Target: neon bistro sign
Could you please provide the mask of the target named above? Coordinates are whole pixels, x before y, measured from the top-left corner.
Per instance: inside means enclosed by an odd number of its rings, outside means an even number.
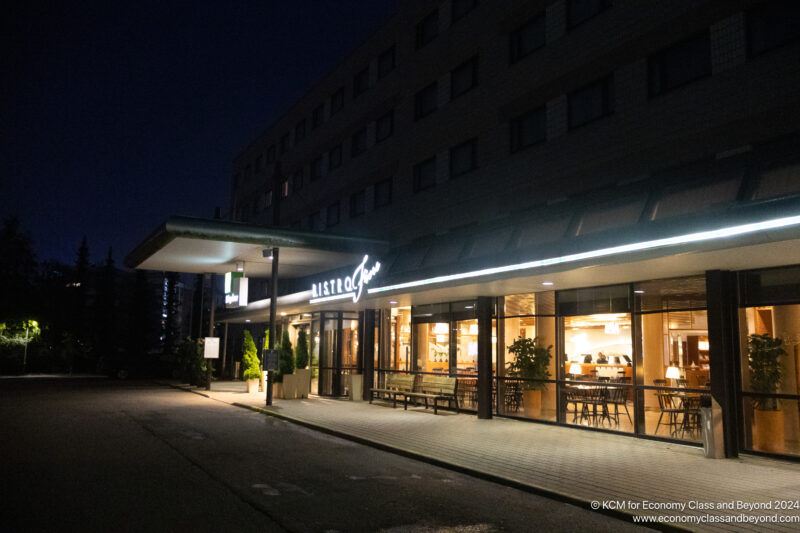
[[[312,284],[312,303],[316,300],[326,301],[327,300],[340,299],[352,296],[353,302],[358,302],[362,294],[363,289],[378,272],[381,266],[380,262],[376,261],[369,269],[364,266],[368,260],[368,255],[365,255],[362,261],[355,269],[352,275],[344,278],[336,278]]]

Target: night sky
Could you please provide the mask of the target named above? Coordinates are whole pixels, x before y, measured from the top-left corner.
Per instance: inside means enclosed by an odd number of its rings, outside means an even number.
[[[7,6],[0,27],[3,45],[0,108],[0,218],[16,214],[33,239],[38,258],[74,263],[81,237],[86,234],[93,262],[101,262],[111,246],[118,266],[135,245],[172,214],[212,217],[216,205],[227,211],[232,158],[374,30],[396,9],[394,0],[166,2],[19,2],[13,10]]]

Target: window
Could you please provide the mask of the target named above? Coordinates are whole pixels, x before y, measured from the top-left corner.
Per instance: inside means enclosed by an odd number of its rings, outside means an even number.
[[[800,4],[795,0],[781,0],[757,8],[747,13],[747,27],[748,53],[751,57],[800,39]]]
[[[477,6],[477,0],[452,0],[451,11],[451,17],[452,23],[464,17],[472,10]]]
[[[350,218],[354,218],[364,214],[365,212],[365,192],[366,191],[362,190],[351,195],[350,200]]]
[[[510,52],[510,62],[514,63],[520,60],[546,44],[545,23],[545,13],[542,12],[532,18],[511,33],[509,38]]]
[[[420,119],[436,111],[437,107],[438,92],[437,83],[434,82],[415,94],[415,119]]]
[[[264,193],[264,207],[267,208],[271,207],[273,198],[271,189],[269,190]]]
[[[578,127],[608,115],[612,113],[614,100],[613,93],[613,77],[609,76],[578,90],[568,95],[569,126],[570,129]]]
[[[313,182],[322,178],[323,176],[323,162],[322,157],[317,157],[311,162],[310,171],[310,181]]]
[[[267,150],[266,155],[266,163],[269,164],[274,163],[276,158],[276,150],[275,145],[270,145]]]
[[[416,25],[416,49],[420,49],[430,42],[435,39],[438,34],[439,25],[438,8],[429,14],[421,21]]]
[[[477,85],[478,81],[477,76],[477,55],[457,67],[451,71],[451,99],[459,96],[467,92]]]
[[[329,170],[335,169],[341,166],[342,162],[342,145],[337,145],[329,150]]]
[[[256,173],[260,173],[264,168],[264,158],[263,154],[260,154],[256,159],[255,165]]]
[[[361,71],[354,76],[353,83],[353,96],[354,98],[365,92],[369,89],[369,68],[367,67]]]
[[[338,201],[329,205],[326,211],[326,226],[330,227],[335,225],[339,223],[340,219],[340,205]]]
[[[395,68],[395,46],[393,45],[385,50],[378,58],[377,67],[378,71],[377,76],[379,80],[384,77]]]
[[[289,180],[287,179],[282,181],[281,186],[281,196],[286,199],[289,195]]]
[[[344,87],[340,87],[337,91],[335,91],[331,97],[330,111],[330,115],[332,116],[343,108],[344,104]]]
[[[296,124],[295,131],[295,144],[301,141],[305,138],[305,120],[301,120]]]
[[[287,132],[281,137],[279,147],[279,153],[282,155],[286,153],[289,147],[289,133]]]
[[[701,34],[681,42],[648,58],[649,92],[651,97],[665,93],[699,79],[711,75],[711,60],[709,32],[705,31]]]
[[[355,133],[352,137],[351,153],[351,157],[355,157],[359,155],[367,150],[367,132],[366,128],[362,128]]]
[[[317,231],[322,229],[321,213],[318,210],[310,215],[308,221],[309,229],[313,231]]]
[[[303,170],[301,169],[295,172],[292,177],[292,184],[293,190],[297,191],[303,189]]]
[[[413,192],[419,192],[434,187],[436,183],[436,159],[435,156],[414,166],[413,173]]]
[[[392,179],[386,179],[375,184],[374,193],[374,207],[376,208],[385,206],[390,204],[392,199]]]
[[[510,150],[512,153],[529,146],[546,141],[546,114],[545,107],[543,106],[537,109],[520,116],[512,120],[510,124]]]
[[[392,110],[377,119],[376,124],[376,143],[385,140],[393,134],[393,110]]]
[[[472,139],[450,149],[450,177],[454,178],[467,173],[477,167],[476,154],[477,139]]]
[[[312,112],[312,130],[322,125],[324,121],[324,104],[319,104]]]
[[[567,28],[571,29],[580,24],[600,14],[611,6],[611,0],[568,0],[567,5]]]

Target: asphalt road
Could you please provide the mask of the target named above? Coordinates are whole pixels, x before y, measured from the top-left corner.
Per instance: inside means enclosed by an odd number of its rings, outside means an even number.
[[[0,531],[298,531],[479,532],[502,531],[623,531],[637,529],[634,525],[565,504],[364,446],[186,392],[144,382],[124,383],[105,380],[68,380],[0,379]]]

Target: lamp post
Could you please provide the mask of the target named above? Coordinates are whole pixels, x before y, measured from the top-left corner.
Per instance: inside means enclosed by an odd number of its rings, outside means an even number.
[[[30,322],[26,321],[26,333],[24,350],[23,363],[22,372],[24,375],[25,371],[27,354],[28,341],[29,335],[29,323]]]

